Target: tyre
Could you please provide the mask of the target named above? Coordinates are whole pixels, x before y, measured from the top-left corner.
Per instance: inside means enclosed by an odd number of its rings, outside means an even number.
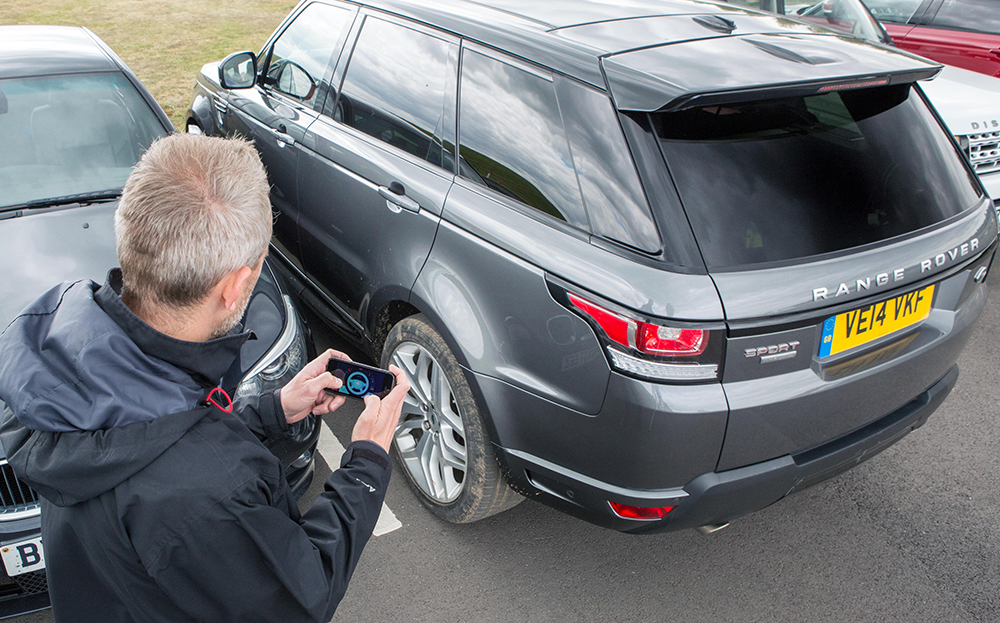
[[[425,506],[444,520],[454,523],[466,523],[480,520],[513,507],[524,499],[509,487],[502,475],[481,416],[467,381],[457,361],[441,336],[422,314],[403,319],[390,330],[383,349],[382,366],[395,365],[404,371],[412,388],[405,401],[393,444],[393,448],[409,483]]]

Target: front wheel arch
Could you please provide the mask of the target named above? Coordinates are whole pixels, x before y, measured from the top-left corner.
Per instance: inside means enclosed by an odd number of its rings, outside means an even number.
[[[493,415],[486,406],[485,400],[468,357],[462,345],[449,330],[447,325],[432,305],[425,301],[414,292],[408,302],[397,300],[391,301],[382,306],[376,318],[393,318],[393,312],[387,311],[391,307],[397,315],[392,323],[381,328],[377,321],[368,334],[371,338],[371,354],[375,361],[381,361],[385,338],[395,324],[410,316],[423,314],[432,327],[440,334],[461,368],[480,408],[480,414],[485,420],[490,438],[496,444],[503,445],[493,420]]]
[[[452,523],[466,523],[476,521],[511,508],[524,499],[507,484],[491,442],[486,423],[466,374],[442,336],[422,313],[402,319],[388,332],[381,358],[381,365],[386,368],[392,362],[405,370],[413,388],[408,396],[393,443],[393,451],[402,465],[408,482],[422,503],[437,516]]]

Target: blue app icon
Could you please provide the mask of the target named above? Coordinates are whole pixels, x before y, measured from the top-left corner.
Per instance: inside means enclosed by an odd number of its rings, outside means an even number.
[[[367,375],[360,371],[355,371],[348,376],[345,383],[345,386],[352,395],[358,396],[362,396],[369,390],[370,382]]]

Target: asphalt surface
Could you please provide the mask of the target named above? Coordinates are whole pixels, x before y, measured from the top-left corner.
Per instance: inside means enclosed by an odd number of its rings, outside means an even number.
[[[707,537],[691,531],[632,537],[592,526],[530,500],[505,513],[472,525],[446,525],[423,508],[408,487],[397,465],[386,502],[403,527],[371,539],[334,621],[425,622],[671,621],[700,622],[1000,622],[1000,443],[998,369],[1000,358],[1000,305],[992,301],[960,359],[961,375],[955,390],[925,426],[856,469],[791,497]],[[338,439],[346,446],[360,403],[350,403],[326,420]],[[320,458],[315,482],[303,502],[315,496],[330,467]],[[319,349],[339,342],[326,331],[315,329]],[[20,622],[52,621],[49,612],[14,619]],[[340,457],[326,457],[335,466]]]

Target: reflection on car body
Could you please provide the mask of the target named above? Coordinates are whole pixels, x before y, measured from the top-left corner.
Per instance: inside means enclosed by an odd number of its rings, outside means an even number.
[[[308,100],[312,98],[315,92],[317,81],[300,65],[290,60],[285,59],[272,63],[269,69],[268,77],[278,89],[287,94],[302,100]]]

